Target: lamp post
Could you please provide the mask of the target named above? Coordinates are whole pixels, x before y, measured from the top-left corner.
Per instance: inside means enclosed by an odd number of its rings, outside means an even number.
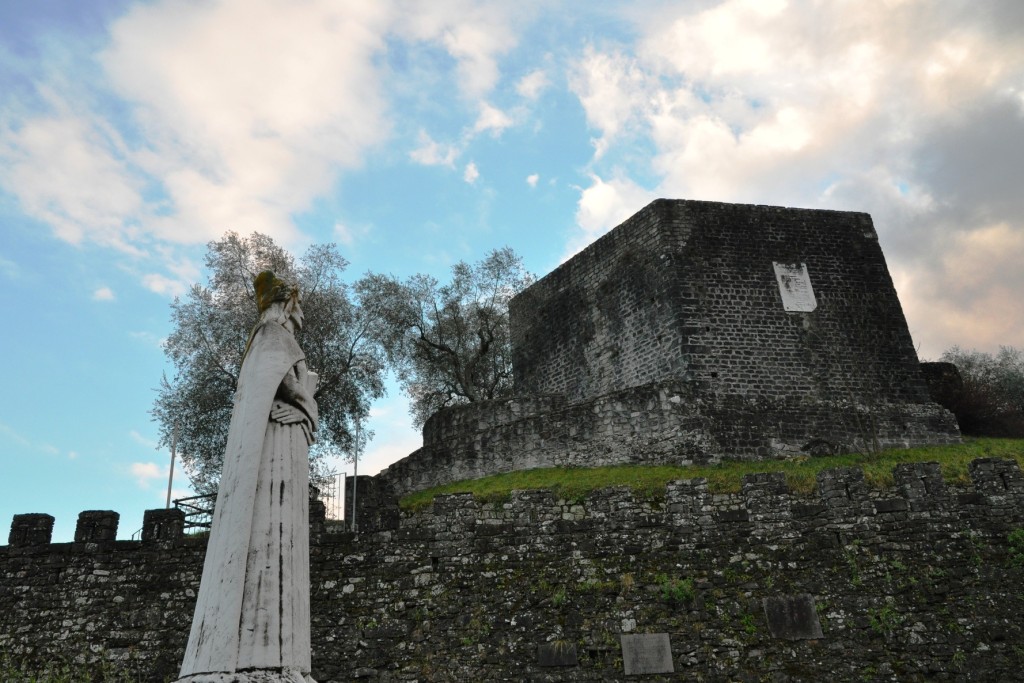
[[[353,476],[352,497],[352,524],[351,526],[353,533],[357,533],[357,505],[358,465],[360,446],[360,424],[361,420],[358,417],[355,422],[355,444],[353,456],[354,472]]]
[[[165,508],[170,508],[173,477],[173,472],[175,464],[176,452],[177,428],[175,424],[172,430],[171,457],[167,493]]]

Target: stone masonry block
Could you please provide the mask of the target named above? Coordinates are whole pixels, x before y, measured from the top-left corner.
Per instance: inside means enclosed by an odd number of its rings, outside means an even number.
[[[900,463],[893,470],[894,481],[907,499],[917,499],[929,497],[946,497],[947,491],[942,476],[939,464],[935,462],[921,462],[917,463]]]
[[[762,602],[771,635],[775,638],[787,640],[821,639],[823,635],[817,613],[813,596],[806,593],[791,595],[783,595],[764,598]]]
[[[54,517],[48,514],[36,513],[14,515],[12,523],[8,543],[12,546],[23,547],[45,545],[51,542]]]
[[[970,475],[978,491],[994,495],[1003,495],[1010,492],[1024,492],[1024,477],[1017,462],[1011,459],[987,458],[981,458],[971,462],[968,467]]]
[[[142,541],[146,542],[153,541],[162,541],[167,542],[176,540],[182,537],[184,533],[185,514],[182,510],[175,508],[155,509],[145,511],[144,516],[142,534]]]
[[[119,519],[119,515],[116,511],[102,510],[84,511],[79,514],[74,538],[76,543],[89,542],[114,541],[116,537]]]
[[[864,498],[866,494],[866,486],[863,469],[852,467],[821,470],[817,476],[818,489],[822,500],[829,508],[848,507],[852,505],[855,500]]]
[[[770,472],[744,475],[742,479],[742,495],[748,499],[772,497],[789,493],[789,489],[786,483],[785,474],[780,472]]]

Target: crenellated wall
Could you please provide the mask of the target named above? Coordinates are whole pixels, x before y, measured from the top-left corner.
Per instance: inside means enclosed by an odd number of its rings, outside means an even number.
[[[313,675],[319,681],[603,681],[624,679],[622,634],[667,634],[674,673],[628,680],[729,681],[1012,680],[1024,665],[1024,572],[1006,538],[1024,525],[1024,479],[1016,461],[984,459],[971,463],[971,489],[947,488],[935,464],[897,466],[891,490],[869,489],[859,469],[828,470],[819,474],[816,496],[793,495],[778,474],[749,475],[738,494],[712,494],[701,479],[672,482],[659,500],[638,500],[628,489],[607,489],[578,500],[560,500],[544,490],[515,492],[504,502],[482,503],[467,495],[440,496],[423,511],[378,518],[381,529],[358,536],[332,531],[315,505],[312,526]],[[163,510],[147,513],[144,541],[112,541],[112,513],[85,514],[75,543],[49,544],[46,516],[17,516],[9,545],[0,547],[0,652],[45,662],[63,658],[111,662],[147,682],[173,677],[184,647],[204,553],[204,540],[181,536],[181,518]],[[820,625],[820,638],[789,640],[764,609],[769,605],[810,605],[807,617]]]

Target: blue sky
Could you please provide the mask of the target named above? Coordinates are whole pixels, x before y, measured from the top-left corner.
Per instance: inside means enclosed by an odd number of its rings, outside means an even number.
[[[0,521],[26,511],[56,516],[55,540],[71,540],[78,511],[111,508],[122,513],[121,538],[140,528],[143,509],[163,506],[169,453],[155,448],[156,430],[148,412],[165,363],[160,344],[169,331],[169,302],[203,273],[204,244],[228,230],[265,232],[296,252],[313,243],[336,241],[349,261],[350,280],[367,271],[444,276],[455,261],[480,259],[492,248],[510,245],[541,275],[658,196],[867,211],[872,214],[920,354],[931,359],[953,344],[987,350],[1024,344],[1024,268],[1024,6],[1016,0],[977,3],[949,0],[610,2],[476,2],[472,0],[335,2],[325,0],[103,1],[0,2],[0,281],[11,302],[0,343],[6,390],[0,400]],[[360,470],[369,474],[418,447],[402,395],[395,389],[373,409],[374,437]],[[174,495],[189,491],[179,471]]]

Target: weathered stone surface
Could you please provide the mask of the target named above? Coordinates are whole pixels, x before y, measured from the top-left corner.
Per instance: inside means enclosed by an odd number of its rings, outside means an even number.
[[[116,539],[119,517],[117,512],[106,510],[93,510],[80,513],[77,521],[75,535],[75,542],[84,543],[112,542]]]
[[[447,409],[431,417],[425,426],[423,447],[378,475],[399,495],[453,481],[536,467],[707,463],[726,458],[753,459],[954,442],[960,438],[954,416],[931,400],[870,216],[859,213],[658,199],[520,294],[510,304],[516,397]]]
[[[143,523],[142,538],[143,542],[172,542],[180,538],[183,534],[185,516],[182,510],[176,508],[145,510]]]
[[[788,640],[819,639],[823,636],[813,596],[806,593],[776,596],[762,598],[762,602],[769,629],[773,637]]]
[[[293,669],[282,671],[276,671],[258,670],[245,672],[201,674],[191,675],[177,679],[177,683],[315,683],[311,676],[305,675],[298,671]]]
[[[308,452],[319,417],[314,396],[319,376],[308,369],[294,333],[302,328],[304,318],[297,289],[264,270],[253,280],[260,317],[249,339],[239,373],[207,549],[190,631],[180,671],[182,680],[200,674],[240,675],[246,681],[299,681],[311,671],[310,617],[310,545]]]
[[[397,528],[399,518],[399,510],[396,496],[389,483],[382,478],[360,475],[358,479],[358,485],[355,491],[357,528],[360,533],[368,533],[380,530]],[[352,507],[354,477],[346,476],[344,482],[344,501],[346,501],[346,519],[352,519],[351,511]]]
[[[538,645],[538,653],[537,662],[539,667],[553,667],[574,666],[578,666],[578,658],[576,644],[564,641],[556,641],[552,642]]]
[[[771,475],[750,475],[737,494],[712,493],[703,479],[672,482],[657,500],[638,499],[626,488],[607,489],[578,500],[563,500],[549,491],[519,491],[500,501],[483,503],[466,494],[439,497],[423,511],[401,513],[398,528],[355,535],[328,524],[311,548],[313,677],[318,681],[520,681],[593,683],[626,679],[620,636],[641,633],[668,633],[675,672],[650,675],[668,681],[848,681],[1017,680],[1022,665],[1016,645],[1024,641],[1024,568],[1015,564],[1007,536],[1024,525],[1024,491],[1016,485],[1014,461],[985,459],[970,468],[975,486],[928,489],[929,467],[904,468],[905,479],[886,491],[871,490],[851,469],[828,470],[819,478],[820,495],[795,495]],[[133,680],[162,682],[177,675],[205,551],[204,540],[186,537],[167,543],[116,541],[97,549],[76,543],[0,547],[0,651],[28,665],[80,659],[89,667],[111,666]],[[785,640],[773,637],[762,600],[803,593],[814,595],[823,640]],[[575,645],[578,665],[541,667],[538,644],[558,642]],[[876,501],[906,501],[909,509],[876,513]]]
[[[745,395],[774,400],[786,396],[801,396],[809,401],[844,396],[854,402],[882,398],[897,402],[928,403],[927,388],[919,370],[910,335],[870,217],[863,213],[662,199],[653,202],[513,299],[511,308],[517,393],[524,395],[563,394],[572,402],[673,376],[696,381],[705,396]],[[775,263],[811,282],[819,303],[812,313],[785,311]]]
[[[45,545],[51,543],[53,525],[55,520],[53,516],[47,514],[33,513],[14,515],[8,540],[8,545],[21,547],[26,546]]]
[[[624,674],[628,676],[635,675],[650,674],[673,673],[674,669],[669,635],[665,633],[655,633],[653,634],[622,634],[621,640]]]

